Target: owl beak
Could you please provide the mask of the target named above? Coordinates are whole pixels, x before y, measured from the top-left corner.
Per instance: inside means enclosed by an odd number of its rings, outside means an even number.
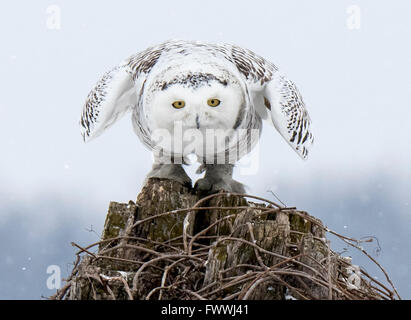
[[[198,130],[200,127],[199,119],[199,115],[197,114],[195,119],[196,123],[196,126]]]

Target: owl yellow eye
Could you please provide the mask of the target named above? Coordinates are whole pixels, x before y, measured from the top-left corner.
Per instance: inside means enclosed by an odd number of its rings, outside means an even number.
[[[185,101],[181,100],[179,100],[174,102],[173,101],[172,105],[174,108],[179,109],[184,107],[185,105]]]
[[[215,107],[219,105],[221,101],[220,100],[215,98],[210,98],[212,99],[208,99],[207,104],[212,107]]]

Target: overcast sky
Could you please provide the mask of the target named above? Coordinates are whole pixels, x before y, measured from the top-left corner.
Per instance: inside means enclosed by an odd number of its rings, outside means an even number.
[[[272,198],[266,190],[271,189],[287,204],[310,212],[330,227],[349,236],[359,237],[371,235],[378,237],[381,250],[377,256],[373,244],[368,248],[389,272],[403,297],[411,299],[411,248],[408,236],[411,223],[410,203],[411,119],[411,44],[411,3],[407,1],[237,1],[148,1],[8,1],[0,3],[0,144],[0,298],[18,298],[35,299],[53,294],[46,286],[47,266],[55,264],[67,271],[76,251],[68,244],[72,241],[87,244],[96,240],[101,231],[109,201],[135,200],[145,176],[151,168],[151,155],[134,135],[129,114],[96,140],[84,145],[79,132],[78,122],[85,98],[100,76],[128,56],[154,44],[173,38],[233,43],[250,49],[274,63],[295,82],[303,96],[313,122],[315,144],[307,162],[302,161],[271,126],[265,126],[257,155],[259,165],[256,174],[245,176],[236,171],[236,178],[248,185],[250,194]],[[372,270],[363,258],[352,253],[359,263]],[[195,167],[187,169],[193,177]],[[57,11],[61,20],[54,20]],[[333,241],[334,249],[340,245]],[[94,232],[86,231],[93,226]]]

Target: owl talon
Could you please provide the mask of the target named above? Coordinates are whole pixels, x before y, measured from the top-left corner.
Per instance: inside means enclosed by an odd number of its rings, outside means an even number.
[[[212,191],[211,193],[212,188],[212,184],[211,183],[208,179],[204,178],[197,180],[194,186],[194,188],[195,192],[201,195],[205,195],[213,193]]]
[[[245,193],[244,185],[235,180],[226,178],[215,182],[211,181],[211,179],[203,178],[197,181],[194,186],[195,192],[201,195],[207,195],[217,193],[220,191],[224,191],[232,193]]]
[[[154,164],[151,172],[147,175],[146,180],[150,178],[169,179],[180,183],[190,188],[192,187],[192,182],[190,178],[186,173],[182,166],[178,164]]]
[[[202,195],[206,195],[216,193],[222,190],[227,192],[238,193],[245,193],[244,185],[232,178],[232,173],[233,165],[206,165],[206,173],[204,178],[198,180],[195,184],[194,189],[198,194]]]

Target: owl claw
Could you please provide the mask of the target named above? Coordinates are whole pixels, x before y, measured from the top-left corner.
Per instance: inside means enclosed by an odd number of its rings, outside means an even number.
[[[195,183],[194,188],[195,192],[201,195],[207,195],[217,193],[222,190],[227,192],[234,193],[245,193],[245,190],[243,184],[229,177],[225,177],[217,180],[207,177],[204,178],[200,179]]]
[[[151,172],[147,175],[146,180],[150,178],[168,179],[176,181],[190,188],[191,188],[192,182],[190,178],[186,173],[182,166],[177,164],[154,164]]]
[[[198,180],[197,180],[194,186],[194,188],[195,192],[202,195],[211,194],[212,186],[212,185],[208,179],[203,178]]]
[[[232,178],[233,170],[234,165],[228,164],[206,164],[205,167],[206,172],[204,178],[197,180],[194,188],[197,193],[201,195],[206,195],[216,193],[222,190],[227,192],[238,193],[245,193],[244,187],[241,183],[237,181]]]

